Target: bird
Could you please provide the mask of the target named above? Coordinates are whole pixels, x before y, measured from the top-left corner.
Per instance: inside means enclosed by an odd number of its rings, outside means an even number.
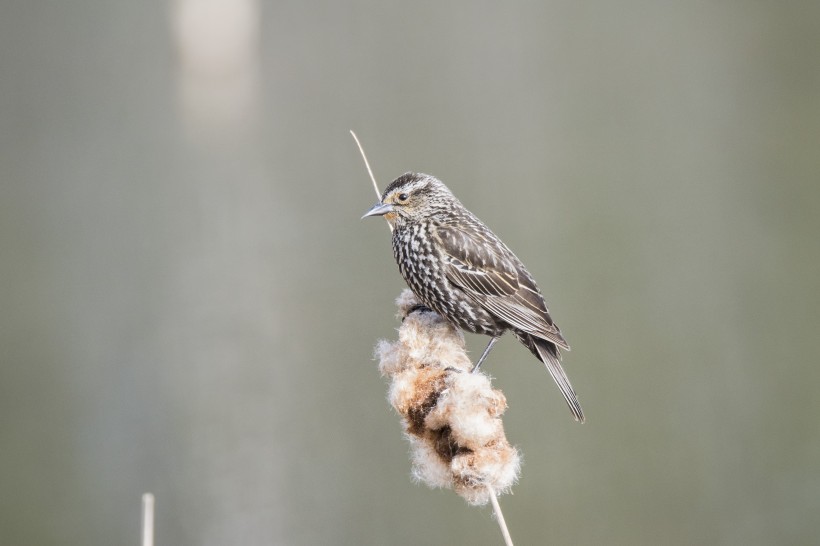
[[[393,253],[402,277],[415,295],[422,303],[463,331],[490,336],[489,342],[473,369],[477,371],[501,336],[508,331],[545,365],[567,403],[576,421],[584,423],[585,417],[577,396],[561,364],[561,349],[569,351],[570,347],[550,315],[543,297],[533,277],[514,253],[480,220],[461,203],[443,182],[431,175],[409,172],[393,180],[385,189],[379,201],[361,217],[383,216],[391,227]]]

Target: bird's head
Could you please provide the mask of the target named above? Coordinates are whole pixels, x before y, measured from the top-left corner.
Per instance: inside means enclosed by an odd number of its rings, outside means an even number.
[[[390,183],[384,191],[380,202],[373,206],[362,218],[373,216],[384,216],[392,226],[419,222],[437,214],[448,212],[459,203],[447,187],[439,180],[432,176],[418,173],[406,173]]]

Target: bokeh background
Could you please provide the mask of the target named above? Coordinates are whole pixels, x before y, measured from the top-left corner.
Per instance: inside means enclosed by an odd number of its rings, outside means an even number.
[[[489,508],[471,508],[450,491],[433,491],[411,482],[406,444],[371,355],[375,341],[395,335],[394,298],[404,287],[391,256],[388,231],[381,219],[358,220],[376,198],[348,129],[358,131],[382,187],[409,169],[437,175],[512,247],[533,272],[573,349],[564,361],[589,418],[584,426],[574,423],[545,370],[509,337],[497,346],[486,366],[508,398],[507,435],[525,455],[522,481],[501,502],[514,539],[521,544],[811,544],[820,536],[820,289],[820,2],[420,2],[412,3],[227,0],[25,2],[4,2],[0,24],[0,523],[3,544],[136,544],[141,493],[157,495],[157,544],[497,544],[502,541]],[[474,355],[486,340],[469,338]]]

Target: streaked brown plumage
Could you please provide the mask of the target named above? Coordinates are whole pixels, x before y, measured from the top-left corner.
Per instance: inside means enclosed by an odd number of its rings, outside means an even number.
[[[533,278],[513,252],[485,225],[460,202],[440,180],[426,174],[406,173],[395,180],[385,189],[381,200],[363,216],[383,215],[391,225],[393,251],[401,273],[410,288],[423,303],[457,326],[469,332],[488,335],[493,337],[475,367],[479,367],[499,337],[508,330],[544,364],[560,389],[576,420],[584,422],[584,414],[570,383],[560,363],[560,349],[571,349],[550,316],[543,298]]]

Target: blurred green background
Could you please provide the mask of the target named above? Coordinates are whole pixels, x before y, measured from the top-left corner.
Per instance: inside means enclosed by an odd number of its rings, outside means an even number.
[[[3,544],[137,544],[141,493],[151,490],[157,497],[157,544],[500,544],[490,508],[469,508],[457,495],[412,484],[406,444],[371,355],[376,339],[395,336],[394,298],[402,288],[383,221],[358,219],[376,198],[348,129],[358,131],[382,187],[409,169],[437,175],[517,252],[540,283],[554,315],[574,349],[564,361],[588,416],[587,425],[576,425],[544,369],[510,337],[498,344],[486,366],[508,398],[507,437],[524,452],[523,480],[501,502],[514,539],[521,544],[810,544],[820,536],[820,295],[820,2],[419,2],[405,6],[371,2],[274,2],[227,0],[4,2],[0,31],[0,523]],[[470,337],[474,355],[486,339]]]

